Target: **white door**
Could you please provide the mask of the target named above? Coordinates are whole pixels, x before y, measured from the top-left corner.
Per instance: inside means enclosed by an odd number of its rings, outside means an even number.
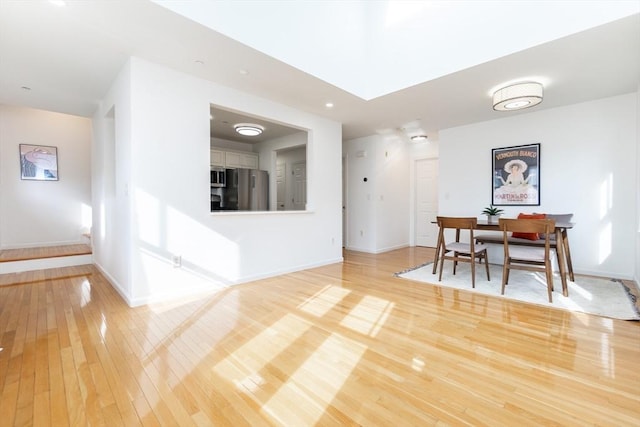
[[[306,162],[300,162],[292,164],[293,186],[293,195],[292,200],[293,206],[293,210],[305,210],[306,206]]]
[[[347,179],[348,175],[347,166],[347,158],[343,156],[342,161],[342,246],[345,247],[347,246],[347,242],[346,238],[347,234],[347,200],[348,196],[347,191]]]
[[[437,242],[438,228],[436,224],[431,223],[436,220],[438,209],[438,195],[437,191],[438,163],[438,159],[424,159],[416,161],[415,174],[415,207],[416,211],[414,216],[416,220],[415,229],[416,234],[415,241],[417,246],[435,247]]]
[[[286,190],[286,163],[278,163],[276,166],[276,189],[277,211],[285,210]]]

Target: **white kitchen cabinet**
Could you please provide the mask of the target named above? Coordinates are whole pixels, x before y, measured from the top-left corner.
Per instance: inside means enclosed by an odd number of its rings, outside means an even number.
[[[258,159],[258,155],[254,153],[242,152],[234,152],[226,151],[225,154],[225,166],[231,168],[240,168],[257,169],[259,164]]]
[[[258,169],[259,163],[259,158],[257,153],[245,152],[225,151],[217,149],[210,149],[210,162],[211,166],[231,168],[239,168]]]
[[[225,165],[225,152],[221,150],[210,149],[210,164],[211,166],[215,166],[224,167]]]

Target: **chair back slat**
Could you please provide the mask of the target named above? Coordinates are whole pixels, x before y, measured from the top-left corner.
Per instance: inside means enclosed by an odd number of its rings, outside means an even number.
[[[459,229],[474,229],[477,225],[477,218],[473,217],[445,217],[437,216],[437,222],[440,228]]]

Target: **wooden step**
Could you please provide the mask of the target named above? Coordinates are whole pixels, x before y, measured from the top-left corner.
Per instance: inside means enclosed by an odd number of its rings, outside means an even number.
[[[92,264],[92,248],[86,244],[72,244],[66,245],[39,247],[0,250],[0,274],[4,274],[43,269],[89,264]]]

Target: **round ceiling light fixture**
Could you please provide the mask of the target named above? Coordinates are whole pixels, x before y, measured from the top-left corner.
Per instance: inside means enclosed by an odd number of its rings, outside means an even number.
[[[525,82],[507,86],[496,91],[493,95],[493,109],[497,111],[509,111],[527,108],[540,104],[543,98],[543,88],[542,84],[535,82]]]
[[[410,138],[413,141],[423,141],[428,139],[428,136],[423,134],[418,134],[420,135],[415,135]]]
[[[234,128],[237,133],[244,136],[258,136],[264,131],[264,127],[256,124],[246,123],[241,123],[234,125]]]

